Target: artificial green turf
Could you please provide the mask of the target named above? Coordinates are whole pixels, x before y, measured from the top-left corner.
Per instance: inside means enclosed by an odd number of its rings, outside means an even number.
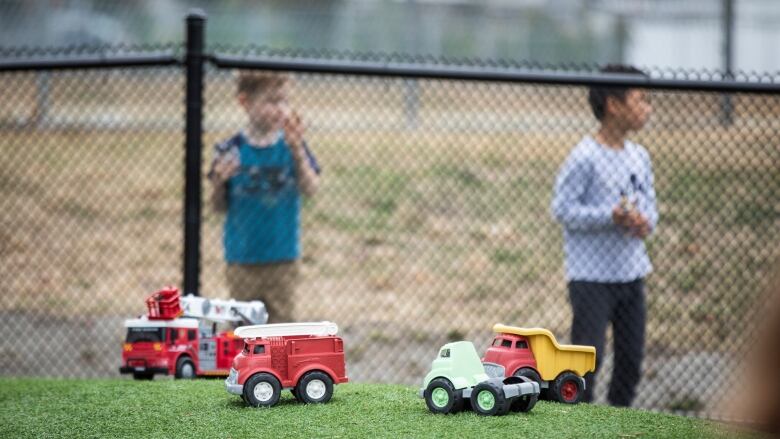
[[[190,381],[163,379],[147,382],[137,382],[125,379],[72,379],[2,378],[0,382],[0,437],[233,437],[305,437],[473,437],[496,438],[533,437],[556,438],[606,437],[637,437],[729,437],[727,427],[713,422],[644,411],[582,404],[575,406],[541,402],[529,413],[484,418],[470,411],[448,416],[431,414],[413,388],[395,385],[365,384],[345,384],[337,386],[332,401],[321,405],[304,405],[296,402],[286,390],[279,404],[269,410],[246,407],[241,399],[224,391],[222,380],[200,380]]]

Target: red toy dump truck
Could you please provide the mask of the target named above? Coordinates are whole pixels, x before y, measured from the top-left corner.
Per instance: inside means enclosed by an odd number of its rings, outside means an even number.
[[[542,390],[541,398],[554,400],[562,403],[575,404],[580,401],[585,389],[584,373],[595,371],[596,352],[594,347],[577,345],[559,345],[549,330],[541,328],[522,328],[496,324],[492,330],[497,333],[493,341],[492,346],[488,348],[482,361],[486,363],[492,363],[502,366],[507,376],[522,376],[530,378],[539,383]]]
[[[235,330],[234,335],[243,338],[245,343],[242,352],[235,357],[229,377],[225,381],[226,390],[231,394],[240,395],[247,404],[257,407],[262,406],[269,407],[278,403],[282,389],[289,389],[297,400],[306,403],[326,403],[332,398],[334,385],[347,382],[344,351],[342,338],[336,336],[338,328],[336,324],[331,322],[312,322],[259,325],[240,327]]]
[[[268,316],[262,301],[242,302],[231,300],[211,300],[190,295],[181,298],[177,288],[167,288],[153,294],[146,299],[147,315],[125,321],[126,335],[122,355],[122,364],[119,370],[121,374],[132,374],[135,379],[152,379],[155,374],[172,375],[178,378],[192,378],[196,376],[227,376],[234,357],[244,346],[243,340],[235,336],[231,330],[217,331],[217,324],[224,322],[231,324],[252,323],[265,323]]]

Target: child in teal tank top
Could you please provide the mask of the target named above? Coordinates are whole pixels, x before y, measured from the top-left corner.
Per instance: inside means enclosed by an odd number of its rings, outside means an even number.
[[[301,196],[312,196],[317,189],[320,170],[315,158],[303,140],[304,127],[298,114],[290,109],[288,102],[289,78],[285,75],[275,73],[243,72],[238,75],[238,101],[247,114],[248,123],[245,129],[224,142],[216,145],[209,177],[213,187],[212,202],[216,210],[226,214],[223,233],[224,254],[227,265],[227,278],[233,298],[241,300],[263,300],[269,310],[269,322],[288,322],[293,320],[293,299],[301,251],[300,240]]]

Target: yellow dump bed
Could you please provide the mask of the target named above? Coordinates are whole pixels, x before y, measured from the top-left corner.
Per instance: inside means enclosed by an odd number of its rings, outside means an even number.
[[[493,328],[493,332],[519,335],[527,338],[537,364],[537,369],[542,379],[547,381],[555,379],[559,373],[568,370],[572,371],[582,376],[587,372],[595,371],[596,351],[594,346],[572,345],[559,345],[554,336],[549,330],[541,328],[524,328],[508,326],[501,324],[496,324]]]

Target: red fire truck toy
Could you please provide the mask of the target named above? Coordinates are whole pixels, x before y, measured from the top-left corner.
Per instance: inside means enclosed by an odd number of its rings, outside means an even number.
[[[235,357],[229,376],[225,382],[226,389],[230,394],[240,395],[248,405],[269,407],[275,405],[279,400],[282,389],[290,389],[296,400],[306,403],[326,403],[332,398],[334,384],[347,383],[343,340],[335,335],[338,329],[336,324],[331,322],[315,322],[260,325],[240,327],[235,330],[235,336],[243,338],[245,342],[243,351]]]
[[[127,330],[122,355],[121,374],[133,374],[134,379],[153,379],[155,374],[173,375],[177,378],[192,378],[196,376],[227,376],[234,357],[243,347],[243,341],[229,330],[217,331],[217,323],[242,324],[265,323],[268,316],[262,301],[245,302],[210,299],[188,295],[182,298],[176,288],[167,288],[153,294],[146,300],[148,314],[139,318],[126,320],[124,324]]]
[[[542,398],[575,405],[581,400],[585,387],[584,373],[595,371],[596,354],[594,346],[570,345],[559,345],[551,331],[541,328],[522,328],[497,324],[492,328],[496,335],[491,346],[487,350],[482,361],[502,366],[507,376],[520,376],[529,378],[538,383],[542,390]]]

